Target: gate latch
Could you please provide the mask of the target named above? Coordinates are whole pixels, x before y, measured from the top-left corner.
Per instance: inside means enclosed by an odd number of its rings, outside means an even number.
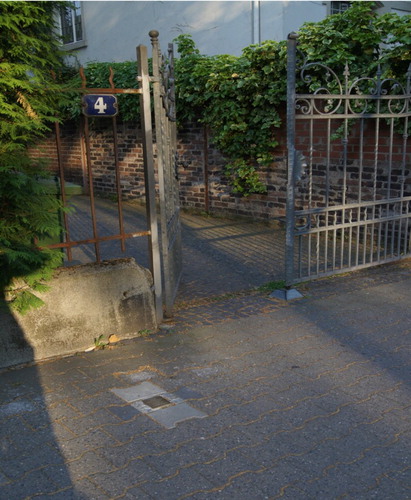
[[[174,157],[174,175],[176,180],[178,181],[179,179],[179,174],[178,170],[179,166],[179,156],[177,152],[175,152]]]

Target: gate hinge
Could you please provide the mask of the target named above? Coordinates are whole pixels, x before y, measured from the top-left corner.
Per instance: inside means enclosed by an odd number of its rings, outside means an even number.
[[[305,157],[301,152],[302,151],[296,151],[295,154],[295,167],[294,165],[295,179],[296,181],[300,181],[302,177],[304,174],[304,170],[307,166],[306,158]]]

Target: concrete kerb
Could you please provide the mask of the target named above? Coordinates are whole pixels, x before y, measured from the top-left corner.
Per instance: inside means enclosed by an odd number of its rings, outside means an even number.
[[[107,342],[110,336],[115,335],[119,340],[137,336],[140,331],[157,330],[152,289],[152,277],[149,271],[135,263],[134,259],[121,259],[104,262],[100,264],[90,264],[58,269],[50,282],[50,291],[37,294],[44,302],[44,306],[22,315],[15,311],[1,310],[2,333],[0,339],[0,368],[80,352],[94,345],[95,339],[103,339]]]

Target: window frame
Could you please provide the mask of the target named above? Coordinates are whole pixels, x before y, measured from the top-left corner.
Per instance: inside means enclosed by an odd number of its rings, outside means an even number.
[[[352,3],[351,1],[330,1],[329,4],[329,11],[328,15],[332,15],[339,14],[344,12],[350,8]],[[339,4],[338,7],[341,7],[341,4],[347,4],[347,7],[343,9],[340,8],[336,9],[337,5],[335,4]]]
[[[62,7],[58,12],[58,18],[60,35],[62,43],[62,50],[74,50],[86,46],[87,44],[85,36],[84,23],[83,8],[81,0],[72,2],[74,7]],[[73,41],[67,42],[64,41],[63,30],[63,16],[62,9],[69,10],[71,17],[71,33],[73,37]],[[80,17],[80,21],[81,39],[77,39],[76,17]],[[78,11],[80,15],[77,16]]]

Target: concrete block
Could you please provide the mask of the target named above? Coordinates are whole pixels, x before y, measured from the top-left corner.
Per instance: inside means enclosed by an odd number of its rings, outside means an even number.
[[[0,309],[0,368],[83,351],[94,344],[94,339],[103,335],[106,342],[109,335],[114,334],[120,339],[133,338],[142,330],[157,330],[151,273],[131,259],[120,259],[93,264],[58,269],[50,283],[51,288],[47,293],[37,294],[46,304],[39,309],[30,311],[24,315]]]

